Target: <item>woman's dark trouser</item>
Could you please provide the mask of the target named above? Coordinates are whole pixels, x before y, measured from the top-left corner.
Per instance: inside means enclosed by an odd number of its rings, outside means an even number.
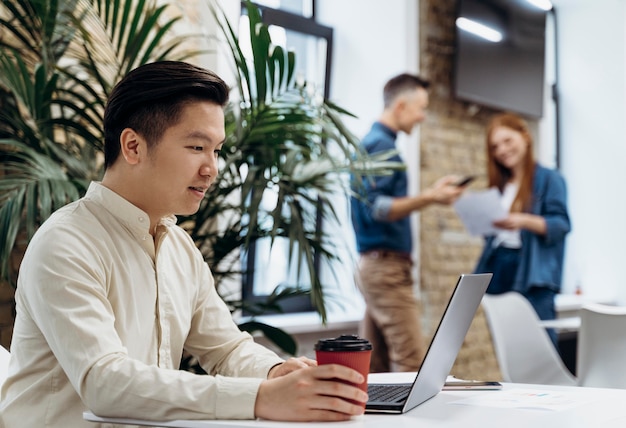
[[[519,263],[519,256],[520,250],[502,247],[498,247],[494,251],[492,255],[487,262],[485,272],[492,272],[493,276],[492,280],[487,291],[488,294],[501,294],[512,290]],[[548,288],[540,286],[532,286],[526,292],[522,293],[532,305],[541,320],[549,320],[557,318],[554,303],[556,292]],[[546,329],[554,345],[558,350],[558,338],[555,329]]]

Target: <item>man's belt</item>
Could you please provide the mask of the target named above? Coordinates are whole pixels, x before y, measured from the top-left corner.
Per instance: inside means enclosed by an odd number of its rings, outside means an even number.
[[[361,253],[361,256],[370,258],[383,259],[388,258],[392,258],[401,259],[407,261],[412,262],[412,259],[410,253],[406,252],[387,250],[371,250]]]

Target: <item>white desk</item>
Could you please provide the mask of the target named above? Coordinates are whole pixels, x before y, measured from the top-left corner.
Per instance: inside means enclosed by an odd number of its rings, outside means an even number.
[[[557,313],[557,317],[567,318],[568,317],[577,316],[580,309],[584,303],[588,300],[585,296],[581,295],[571,294],[557,294],[555,297],[555,308]]]
[[[600,427],[607,428],[626,427],[626,390],[515,384],[505,384],[502,391],[444,391],[406,414],[402,415],[386,415],[368,414],[346,422],[324,423],[283,423],[272,421],[235,421],[231,420],[152,422],[103,418],[99,418],[88,412],[84,413],[85,419],[96,422],[186,428],[270,428],[333,428],[337,427],[356,428],[376,428],[392,426],[396,428],[427,428],[431,427],[496,428],[551,428],[555,427],[584,428]],[[543,394],[554,403],[563,404],[560,410],[494,407],[498,404],[506,405],[504,398],[509,398],[515,394]],[[371,375],[371,382],[384,381],[390,376],[380,375]],[[400,381],[402,376],[392,374],[391,381]],[[469,399],[478,400],[477,403],[461,403]]]
[[[580,309],[587,303],[600,303],[610,305],[614,305],[617,303],[612,299],[600,296],[596,296],[569,294],[557,294],[555,297],[555,309],[557,314],[557,318],[567,318],[578,317]]]
[[[581,295],[569,294],[557,294],[555,297],[555,301],[556,319],[552,320],[541,320],[540,324],[546,328],[551,328],[556,330],[559,332],[577,332],[580,327],[580,320],[579,311],[585,303],[593,301]]]
[[[559,318],[551,320],[539,320],[540,325],[546,328],[550,328],[554,329],[558,331],[577,331],[580,329],[581,321],[580,317],[577,316],[575,317]]]

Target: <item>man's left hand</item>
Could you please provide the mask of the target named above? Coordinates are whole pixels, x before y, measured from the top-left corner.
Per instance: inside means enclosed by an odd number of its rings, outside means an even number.
[[[318,366],[316,361],[303,356],[295,358],[296,357],[290,358],[284,362],[275,366],[269,371],[268,375],[268,379],[273,379],[303,368],[313,366]]]

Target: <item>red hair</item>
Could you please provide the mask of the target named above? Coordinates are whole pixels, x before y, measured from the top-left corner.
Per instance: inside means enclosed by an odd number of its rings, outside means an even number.
[[[524,165],[523,174],[517,194],[511,206],[511,212],[524,212],[530,209],[532,198],[533,181],[535,162],[533,151],[533,140],[528,128],[527,122],[518,115],[510,113],[503,113],[493,117],[487,127],[486,141],[487,159],[487,167],[489,187],[495,186],[502,192],[506,184],[512,176],[512,172],[507,168],[496,161],[493,155],[493,151],[490,144],[491,137],[495,129],[499,127],[505,127],[521,134],[523,138],[528,144],[526,155],[523,161]]]

